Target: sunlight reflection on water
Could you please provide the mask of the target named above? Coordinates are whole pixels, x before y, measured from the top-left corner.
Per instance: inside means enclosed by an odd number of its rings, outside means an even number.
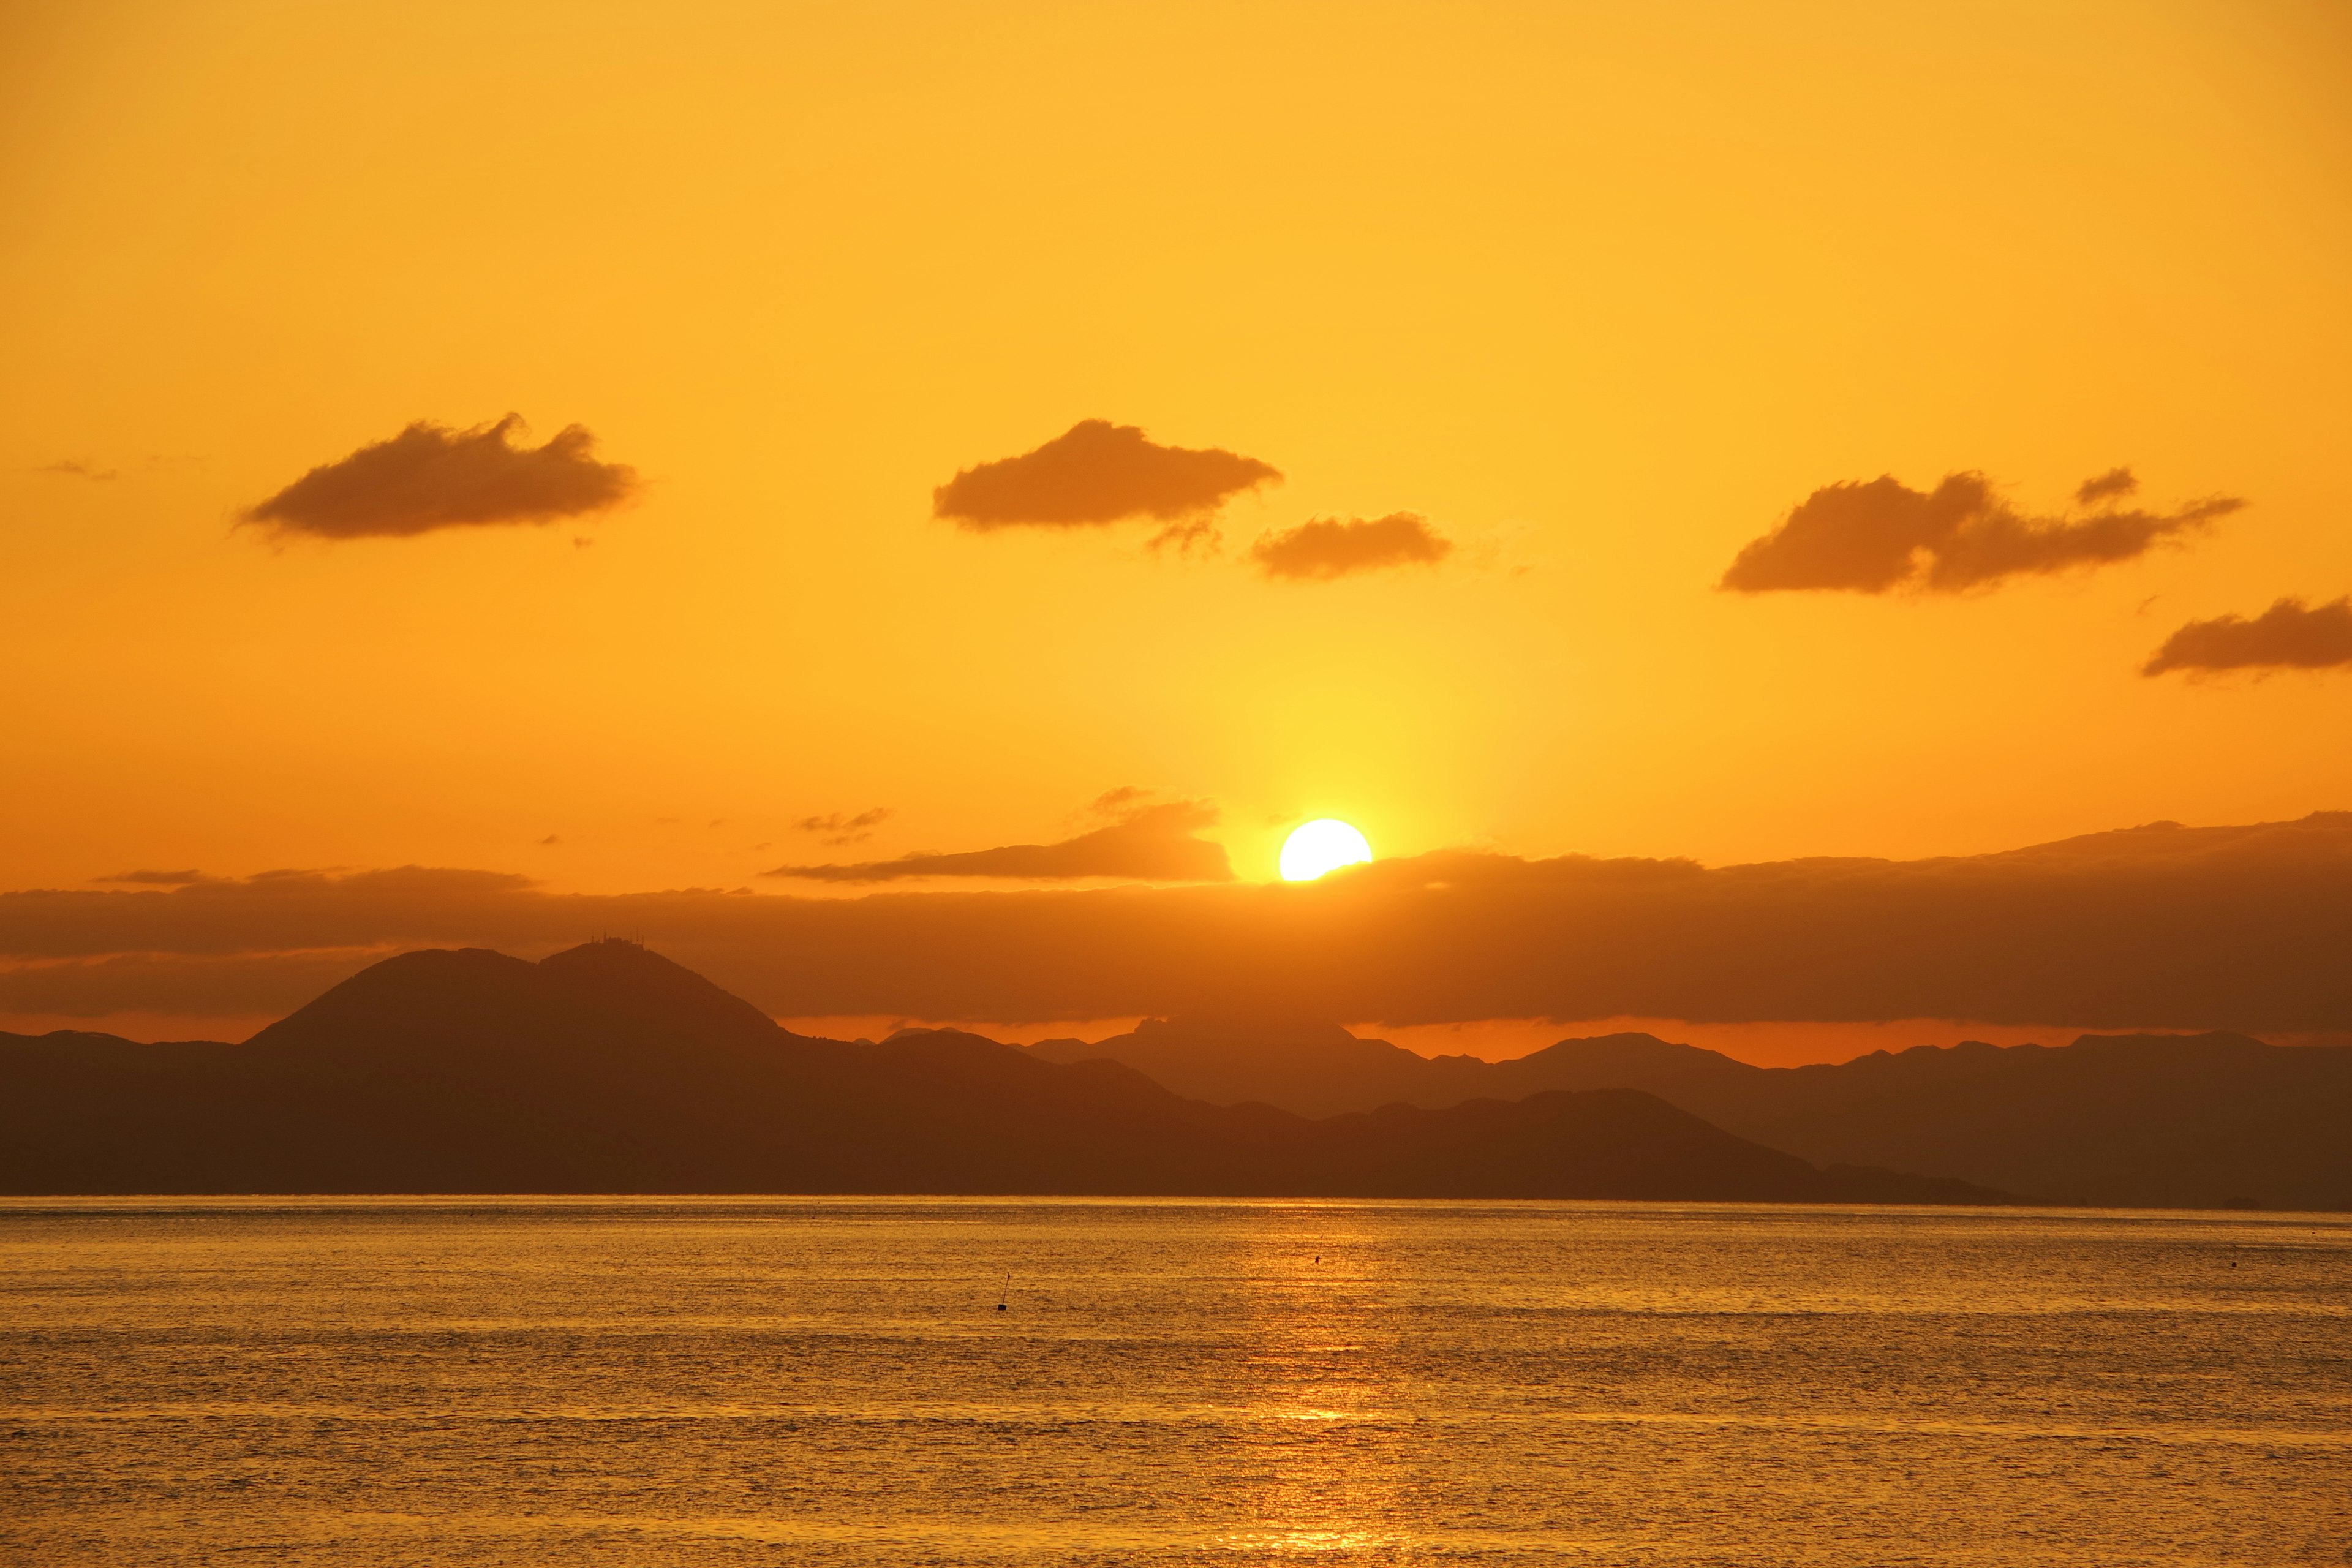
[[[34,1563],[2352,1563],[2352,1217],[1573,1205],[910,1200],[0,1200],[0,1561]]]

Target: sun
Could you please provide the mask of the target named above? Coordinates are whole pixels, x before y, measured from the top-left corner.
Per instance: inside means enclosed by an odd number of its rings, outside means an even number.
[[[1372,858],[1368,840],[1349,824],[1324,817],[1303,824],[1289,834],[1281,849],[1278,862],[1281,878],[1290,882],[1315,879],[1338,868],[1370,861]]]

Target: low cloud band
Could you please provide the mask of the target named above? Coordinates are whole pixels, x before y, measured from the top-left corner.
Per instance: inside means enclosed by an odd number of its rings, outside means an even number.
[[[102,1002],[107,961],[141,954],[140,1002],[161,1010],[172,964],[191,965],[190,986],[223,1014],[287,1005],[293,973],[315,985],[320,952],[478,944],[528,954],[625,930],[779,1016],[900,1014],[935,1018],[1051,1020],[1262,1007],[1398,1025],[1503,1017],[1659,1016],[1704,1022],[1873,1020],[1925,1016],[2084,1027],[2344,1031],[2352,1021],[2352,813],[2323,813],[2292,823],[2196,829],[2158,825],[1996,855],[1907,862],[1817,859],[1708,869],[1680,861],[1515,858],[1454,851],[1381,863],[1314,883],[1082,891],[895,893],[835,900],[751,896],[711,889],[610,897],[552,895],[494,873],[417,870],[195,884],[177,890],[27,891],[0,895],[0,956],[43,967],[42,995],[64,1002],[78,969]],[[243,1010],[228,973],[241,964],[254,979]]]

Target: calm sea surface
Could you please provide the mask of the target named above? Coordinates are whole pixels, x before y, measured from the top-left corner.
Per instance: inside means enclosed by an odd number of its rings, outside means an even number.
[[[0,1562],[27,1564],[1438,1563],[2352,1563],[2352,1217],[1468,1203],[503,1200],[0,1201]]]

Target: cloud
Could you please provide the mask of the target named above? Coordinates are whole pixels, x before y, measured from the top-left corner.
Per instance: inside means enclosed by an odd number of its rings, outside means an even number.
[[[1129,809],[1150,801],[1157,792],[1148,787],[1122,784],[1107,791],[1087,805],[1087,811],[1094,815],[1116,819]]]
[[[363,447],[336,462],[315,468],[281,491],[243,512],[241,521],[268,526],[277,532],[335,539],[411,536],[443,528],[546,522],[611,508],[632,494],[637,484],[635,469],[593,458],[594,437],[583,426],[569,426],[538,448],[510,444],[509,436],[524,428],[519,416],[510,414],[495,423],[460,430],[419,420],[388,440]]]
[[[157,881],[179,873],[131,874],[138,890],[0,893],[0,958],[79,958],[127,952],[209,954],[387,946],[441,940],[450,932],[450,911],[462,907],[478,915],[535,887],[532,879],[501,871],[411,867],[341,873],[296,869],[273,870],[241,879],[210,876],[165,890]],[[28,918],[47,929],[36,931],[17,923]]]
[[[1201,535],[1200,521],[1236,494],[1283,479],[1278,470],[1259,460],[1220,448],[1195,449],[1161,446],[1150,440],[1139,427],[1090,418],[1028,453],[965,468],[934,492],[934,516],[982,532],[1013,526],[1076,527],[1140,517],[1181,525],[1166,532],[1181,544]]]
[[[1222,551],[1222,536],[1212,519],[1206,516],[1170,522],[1147,540],[1147,548],[1156,553],[1171,548],[1181,556],[1190,557],[1197,548],[1203,555],[1213,556]]]
[[[119,478],[118,471],[99,469],[94,464],[83,460],[66,459],[41,466],[35,472],[82,479],[96,481],[112,481]]]
[[[90,1020],[116,1014],[157,1012],[184,1018],[242,1018],[289,1012],[352,973],[400,950],[383,947],[257,954],[120,953],[100,958],[19,964],[0,970],[0,1012]]]
[[[0,893],[0,960],[8,965],[94,963],[118,955],[219,959],[187,994],[227,1017],[284,1005],[288,954],[476,944],[531,957],[612,931],[629,931],[777,1016],[894,1016],[941,1020],[1068,1020],[1263,1010],[1398,1026],[1497,1018],[1658,1017],[1718,1023],[1954,1018],[2034,1026],[2328,1033],[2352,1027],[2352,811],[2235,828],[2145,826],[1999,854],[1911,861],[1820,858],[1708,868],[1686,861],[1517,858],[1454,850],[1361,867],[1311,883],[1009,891],[881,891],[860,898],[793,898],[703,889],[613,896],[548,893],[514,876],[418,868],[187,887]],[[181,1012],[165,965],[144,971],[135,995],[143,1011]],[[75,1006],[100,1009],[102,976],[93,973]]]
[[[1422,515],[1400,511],[1374,520],[1316,519],[1291,530],[1264,535],[1250,548],[1250,557],[1269,578],[1328,581],[1355,573],[1412,563],[1435,563],[1454,551],[1453,542],[1434,532]]]
[[[224,882],[229,879],[194,869],[173,871],[169,870],[140,869],[93,879],[95,882],[104,883],[173,887],[194,884]]]
[[[2172,670],[2211,672],[2245,668],[2321,668],[2352,666],[2352,595],[2313,608],[2298,598],[2281,598],[2252,621],[2232,614],[2187,624],[2177,629],[2140,668],[2149,678]]]
[[[2131,495],[2138,490],[2138,482],[2133,471],[2127,467],[2120,467],[2085,480],[2075,490],[2074,499],[2078,505],[2090,505],[2106,500]]]
[[[1158,881],[1230,881],[1234,874],[1224,847],[1193,836],[1218,820],[1214,807],[1192,799],[1138,805],[1132,790],[1115,790],[1097,799],[1093,810],[1115,818],[1109,826],[1050,845],[1020,845],[958,853],[917,853],[891,860],[845,865],[786,866],[765,872],[763,876],[850,883],[866,883],[918,878],[959,877],[1047,880],[1117,878]]]
[[[1799,504],[1777,528],[1743,547],[1718,584],[1736,593],[1831,589],[1878,595],[1898,589],[1949,594],[1989,585],[2013,575],[2050,574],[2134,559],[2242,507],[2242,500],[2216,496],[2166,513],[2109,508],[2078,519],[2026,517],[1995,494],[1981,473],[1948,474],[1932,492],[1915,490],[1889,476],[1822,487]],[[2137,489],[2129,470],[2118,469],[2084,482],[2076,496],[2084,503],[2116,500]]]
[[[889,808],[877,807],[853,815],[838,813],[803,818],[796,824],[798,830],[818,836],[821,842],[832,847],[871,839],[875,828],[894,814]]]

